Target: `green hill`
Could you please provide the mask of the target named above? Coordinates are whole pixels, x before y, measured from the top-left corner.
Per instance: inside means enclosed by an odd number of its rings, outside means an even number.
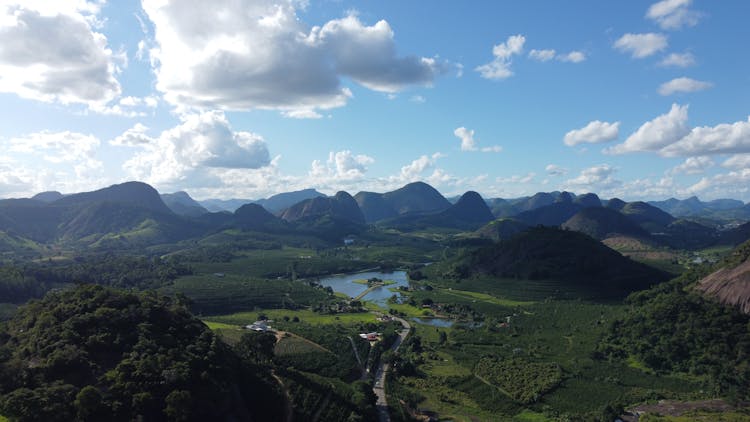
[[[338,220],[342,220],[359,224],[365,224],[365,218],[357,203],[352,196],[345,192],[341,191],[332,197],[317,197],[300,202],[283,211],[280,216],[284,220],[291,222],[326,216]]]
[[[480,237],[495,241],[506,240],[529,228],[529,225],[523,222],[510,218],[501,218],[496,220],[492,221],[476,231],[476,234]]]
[[[191,217],[196,217],[209,212],[209,211],[192,198],[184,191],[168,194],[161,194],[161,197],[164,203],[176,214]]]
[[[588,290],[591,298],[606,297],[621,297],[630,292],[646,288],[667,278],[665,274],[645,265],[630,260],[585,234],[572,231],[541,227],[536,227],[523,232],[508,240],[470,252],[454,264],[463,267],[470,275],[539,280],[540,279],[559,281],[559,289],[564,290],[567,285],[575,285],[577,290],[584,288]]]
[[[648,238],[649,234],[636,223],[621,213],[612,209],[600,207],[584,208],[562,224],[563,228],[584,233],[598,240],[602,240],[613,235],[622,235],[639,238]]]
[[[22,421],[118,420],[279,420],[283,407],[277,385],[266,368],[245,364],[200,321],[192,316],[180,302],[151,293],[136,293],[113,290],[97,286],[80,286],[74,289],[55,292],[20,308],[0,336],[0,414]]]
[[[621,212],[650,232],[661,232],[671,223],[676,220],[673,216],[658,208],[641,201],[626,203],[619,212]]]

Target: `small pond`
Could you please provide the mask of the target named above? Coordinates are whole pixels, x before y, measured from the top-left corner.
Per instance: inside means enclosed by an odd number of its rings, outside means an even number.
[[[325,287],[330,287],[336,292],[343,293],[351,297],[356,297],[362,293],[368,288],[366,284],[355,283],[358,280],[365,280],[373,278],[378,278],[385,281],[392,281],[395,283],[384,286],[375,288],[363,297],[362,300],[373,302],[384,308],[388,307],[388,299],[396,293],[389,289],[396,289],[403,286],[408,288],[409,284],[406,272],[402,271],[395,271],[390,273],[378,272],[366,272],[333,276],[326,278],[320,280],[320,284]]]
[[[442,328],[447,328],[453,326],[454,321],[449,319],[439,318],[421,318],[415,317],[410,319],[419,324],[427,325]]]

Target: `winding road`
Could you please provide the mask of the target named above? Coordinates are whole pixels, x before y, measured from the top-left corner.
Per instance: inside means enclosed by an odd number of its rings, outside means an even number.
[[[390,369],[390,365],[383,362],[381,357],[375,376],[375,383],[373,387],[373,391],[377,397],[377,401],[376,404],[380,422],[390,422],[385,387],[386,378],[387,374]],[[405,320],[397,317],[392,318],[402,324],[403,328],[399,333],[398,337],[390,348],[391,351],[396,352],[399,347],[408,335],[412,326]]]

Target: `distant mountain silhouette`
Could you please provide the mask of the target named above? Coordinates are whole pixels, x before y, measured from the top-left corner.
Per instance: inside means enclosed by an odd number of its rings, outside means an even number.
[[[282,223],[281,219],[272,214],[263,207],[261,205],[253,203],[254,204],[246,204],[236,210],[231,221],[233,227],[240,228],[244,230],[260,230],[280,227]]]
[[[399,189],[383,194],[383,199],[400,215],[411,213],[424,213],[443,211],[451,206],[450,202],[446,199],[433,187],[423,182],[415,182],[406,185]]]
[[[35,195],[30,199],[32,199],[48,203],[53,202],[63,197],[61,193],[57,191],[45,191],[47,192],[42,192]]]
[[[510,218],[502,218],[490,222],[476,231],[476,234],[483,238],[489,239],[495,241],[506,240],[529,228],[529,225],[523,222]]]
[[[587,193],[582,195],[576,196],[573,202],[587,208],[590,207],[601,207],[602,203],[601,199],[594,193]]]
[[[419,214],[411,213],[388,220],[382,221],[381,225],[407,231],[426,229],[433,227],[450,228],[464,230],[474,230],[495,219],[486,203],[478,193],[470,191],[460,197],[458,201],[447,209],[439,212],[428,214]]]
[[[360,224],[365,224],[365,219],[363,214],[353,197],[344,191],[339,191],[334,197],[317,197],[305,200],[294,205],[281,212],[280,217],[285,220],[291,222],[312,217],[316,217],[327,216],[332,218]]]
[[[583,208],[583,206],[569,201],[567,202],[555,202],[549,205],[544,206],[525,211],[515,216],[514,218],[531,226],[539,225],[550,226],[559,226],[570,218]]]
[[[165,205],[157,191],[147,184],[139,182],[129,182],[94,191],[68,195],[49,203],[32,199],[0,201],[0,230],[8,233],[22,236],[38,242],[67,241],[82,241],[87,244],[94,244],[105,238],[112,240],[118,238],[117,242],[155,243],[168,241],[196,234],[195,228],[187,225]]]
[[[620,235],[639,238],[649,238],[649,233],[632,220],[620,212],[613,209],[600,207],[589,207],[578,212],[561,225],[563,228],[584,233],[598,240],[602,240],[614,235]]]
[[[695,196],[682,200],[672,198],[662,201],[648,201],[649,204],[655,206],[676,217],[698,216],[706,215],[716,211],[723,211],[741,208],[745,205],[742,201],[731,199],[720,199],[704,202],[699,199]]]
[[[264,207],[264,208],[272,213],[276,213],[292,206],[293,205],[308,199],[319,197],[325,197],[325,195],[313,189],[298,190],[300,191],[287,192],[274,195],[266,199],[261,199],[253,202]]]
[[[161,197],[165,204],[176,214],[191,217],[196,217],[208,212],[210,212],[191,197],[183,191],[167,194],[161,194]]]
[[[671,223],[676,220],[674,217],[658,208],[641,201],[627,203],[620,211],[627,216],[647,230],[652,233],[662,231]]]
[[[354,198],[362,211],[366,221],[369,223],[392,218],[397,216],[399,212],[386,201],[383,194],[363,191],[356,194]]]

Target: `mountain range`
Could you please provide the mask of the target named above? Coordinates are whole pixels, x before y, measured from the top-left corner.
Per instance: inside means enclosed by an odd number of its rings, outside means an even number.
[[[541,192],[529,197],[510,199],[484,199],[476,192],[468,192],[450,202],[430,185],[422,182],[411,183],[393,191],[382,193],[360,192],[353,196],[343,191],[329,197],[313,189],[278,194],[266,199],[246,202],[229,211],[213,212],[209,201],[197,202],[184,192],[161,195],[149,185],[139,182],[128,182],[89,192],[64,195],[58,192],[43,192],[31,198],[0,200],[0,232],[4,233],[7,245],[66,242],[103,247],[146,245],[178,241],[232,228],[255,231],[306,233],[333,241],[363,231],[368,224],[407,232],[437,228],[474,232],[476,236],[497,240],[508,238],[530,227],[539,226],[561,227],[567,230],[579,231],[599,240],[614,236],[625,236],[679,249],[695,249],[718,244],[737,244],[748,238],[748,226],[721,229],[721,224],[707,223],[705,218],[691,217],[677,218],[650,202],[626,202],[616,198],[603,201],[595,194],[575,195],[569,192]],[[701,204],[705,208],[724,211],[740,205],[740,201],[722,200],[705,203],[692,198],[684,201],[670,200],[662,202],[674,207],[683,204]],[[496,220],[498,214],[507,215]]]

